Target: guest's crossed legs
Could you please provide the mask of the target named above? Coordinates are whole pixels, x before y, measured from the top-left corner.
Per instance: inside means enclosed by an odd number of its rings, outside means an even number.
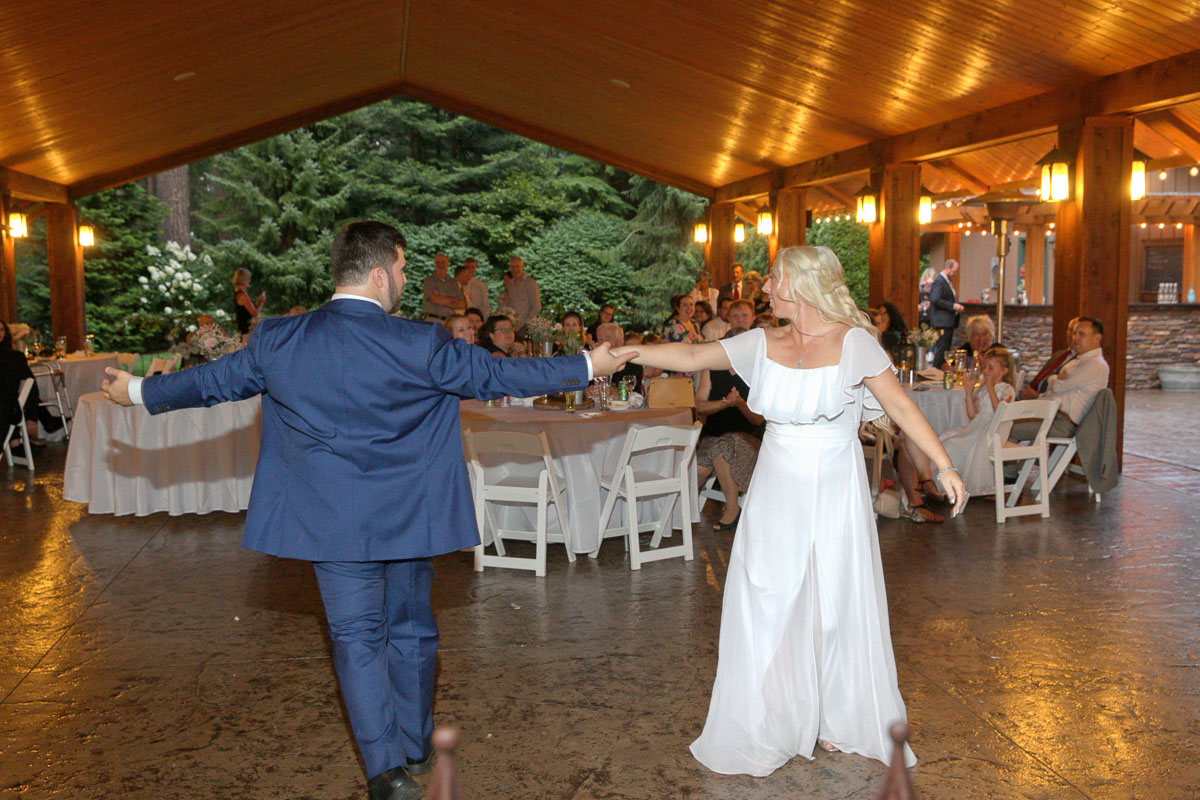
[[[432,733],[432,703],[438,633],[430,604],[433,568],[431,559],[380,562],[313,562],[327,617],[337,675],[350,723],[363,760],[368,778],[426,756]]]

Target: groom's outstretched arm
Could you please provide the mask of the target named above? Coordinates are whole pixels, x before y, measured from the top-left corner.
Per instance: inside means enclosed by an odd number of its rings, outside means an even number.
[[[266,387],[258,363],[257,336],[253,336],[247,347],[208,363],[175,373],[153,376],[143,379],[135,378],[122,371],[111,368],[105,369],[112,379],[102,382],[102,390],[109,399],[122,405],[144,404],[151,415],[181,408],[213,405],[223,402],[243,399],[261,393]]]

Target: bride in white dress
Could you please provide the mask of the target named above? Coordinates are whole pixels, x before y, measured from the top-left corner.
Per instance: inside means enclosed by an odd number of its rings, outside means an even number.
[[[749,406],[769,423],[735,537],[725,588],[718,667],[705,728],[690,748],[696,758],[714,772],[766,776],[798,754],[811,760],[815,745],[888,761],[892,749],[886,727],[905,717],[891,644],[882,568],[864,462],[857,434],[860,419],[874,420],[886,413],[932,458],[957,514],[967,500],[963,484],[926,419],[901,389],[866,315],[857,309],[845,285],[840,261],[828,247],[791,247],[779,252],[765,288],[776,316],[792,322],[783,328],[757,329],[716,343],[628,347],[638,363],[671,370],[732,369],[750,385]],[[917,761],[906,745],[906,764]]]

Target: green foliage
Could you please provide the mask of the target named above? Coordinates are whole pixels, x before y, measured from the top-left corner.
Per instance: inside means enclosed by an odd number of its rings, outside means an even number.
[[[670,314],[670,296],[693,288],[697,274],[704,269],[704,248],[692,241],[693,224],[704,215],[707,203],[699,196],[635,176],[630,179],[627,194],[637,209],[630,225],[632,231],[622,247],[623,256],[633,269],[633,297],[628,312],[629,321],[639,325],[658,325]]]
[[[815,246],[826,246],[831,248],[841,261],[847,285],[856,304],[862,307],[868,306],[869,270],[868,260],[869,252],[867,228],[852,221],[819,223],[809,230],[808,241]]]
[[[568,310],[579,311],[589,322],[603,303],[610,303],[621,309],[629,308],[632,294],[632,269],[621,259],[619,247],[628,235],[629,224],[620,218],[594,210],[583,210],[555,222],[537,235],[516,253],[525,261],[528,273],[538,281],[543,301],[543,314],[552,315],[556,320]]]
[[[154,260],[146,248],[158,243],[158,225],[167,212],[163,202],[146,193],[139,184],[130,184],[84,198],[78,203],[80,216],[95,227],[96,245],[84,251],[85,309],[88,332],[95,336],[95,348],[108,351],[139,351],[164,347],[171,327],[170,321],[142,313],[140,301],[145,289],[138,281]]]

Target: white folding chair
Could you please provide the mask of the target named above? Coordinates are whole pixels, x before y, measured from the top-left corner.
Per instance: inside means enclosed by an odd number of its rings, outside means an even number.
[[[537,434],[506,431],[488,431],[474,432],[468,429],[463,435],[469,461],[477,525],[480,533],[480,543],[475,549],[475,571],[482,571],[487,567],[495,567],[532,570],[539,577],[545,576],[547,544],[551,539],[564,544],[569,562],[576,559],[568,540],[569,531],[563,478],[556,471],[544,431]],[[502,529],[488,503],[536,505],[536,527],[534,531]],[[511,471],[489,484],[480,456],[502,454],[519,469],[521,463],[534,464],[540,459],[542,467],[536,476],[515,474]],[[532,559],[507,555],[504,543],[505,538],[534,542],[535,553]],[[555,506],[561,533],[552,535],[547,532],[548,505],[552,502]],[[487,554],[484,545],[488,529],[492,534],[496,555]]]
[[[1078,451],[1078,446],[1075,436],[1069,437],[1047,437],[1047,444],[1050,449],[1049,476],[1048,480],[1049,490],[1053,491],[1061,478],[1068,471],[1081,475],[1085,475],[1084,471],[1081,466],[1072,463]],[[1092,491],[1091,483],[1088,483],[1088,491],[1095,503],[1099,503],[1103,500],[1101,493]],[[1094,400],[1092,405],[1084,415],[1084,419],[1091,415],[1098,406]],[[1100,391],[1112,393],[1110,389],[1105,388]]]
[[[21,381],[18,390],[17,402],[20,410],[20,421],[8,426],[3,442],[3,452],[7,465],[11,468],[15,463],[27,468],[30,472],[34,472],[34,462],[24,414],[24,406],[32,390],[35,379],[27,378]],[[14,434],[19,435],[24,457],[12,454],[11,445]]]
[[[56,408],[64,426],[64,436],[69,442],[71,430],[73,409],[72,403],[60,362],[54,361],[40,361],[31,364],[30,369],[35,378],[41,376],[48,377],[54,392],[54,399],[44,398],[39,403],[40,407]]]
[[[702,510],[708,500],[714,500],[723,504],[725,501],[725,496],[722,490],[718,488],[718,482],[715,470],[708,478],[699,493],[699,498],[698,507]]]
[[[861,423],[859,431],[860,443],[863,449],[864,458],[867,463],[870,492],[873,498],[877,496],[882,482],[882,468],[885,462],[891,458],[894,451],[894,441],[891,433],[876,426],[871,423]]]
[[[601,478],[601,486],[608,493],[599,521],[600,542],[590,556],[596,558],[605,538],[622,537],[626,539],[631,569],[637,570],[646,562],[681,556],[688,562],[694,558],[689,480],[691,464],[702,425],[698,423],[691,426],[657,426],[629,431],[612,477]],[[639,523],[637,501],[666,496],[661,519],[652,522]],[[661,540],[670,528],[674,508],[677,502],[682,506],[682,543],[669,547],[660,547]],[[608,528],[618,498],[625,502],[627,521],[625,526]],[[671,450],[671,466],[666,470],[652,469],[644,462]],[[651,552],[641,550],[640,532],[654,531],[650,544]]]
[[[1043,479],[1049,474],[1048,461],[1047,433],[1060,407],[1057,400],[1030,400],[998,404],[989,428],[991,439],[990,456],[993,462],[996,492],[995,497],[996,521],[1001,524],[1011,517],[1038,513],[1044,518],[1050,517],[1049,492],[1038,489],[1035,493],[1037,502],[1027,506],[1015,506],[1035,464],[1039,470],[1039,477]],[[1036,420],[1040,422],[1038,432],[1029,444],[1016,444],[1008,441],[1013,423],[1021,420]],[[1005,484],[1004,465],[1008,462],[1022,462],[1016,482]]]
[[[660,376],[651,379],[647,382],[646,403],[648,408],[695,408],[695,392],[692,379],[685,377]]]

